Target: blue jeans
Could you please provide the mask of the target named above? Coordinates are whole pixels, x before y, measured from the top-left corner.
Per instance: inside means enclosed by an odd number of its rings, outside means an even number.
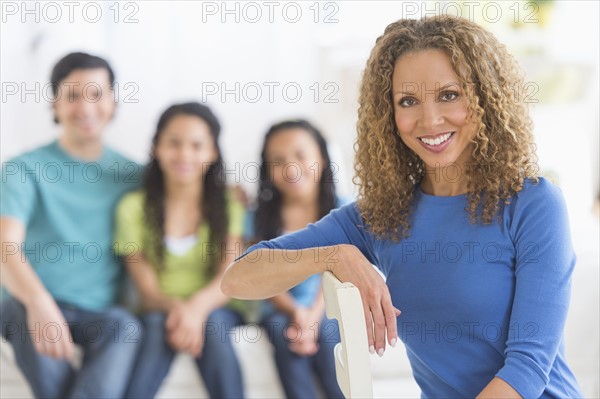
[[[241,369],[231,341],[233,328],[243,323],[242,317],[236,312],[226,308],[220,308],[210,314],[205,324],[204,343],[201,356],[195,359],[196,364],[203,379],[206,388],[211,398],[244,398],[243,383]],[[126,396],[130,398],[153,398],[167,374],[176,353],[166,341],[166,333],[165,326],[166,314],[159,312],[152,312],[144,315],[142,319],[145,329],[145,335]]]
[[[319,349],[314,356],[300,356],[289,349],[289,340],[286,333],[286,329],[290,324],[290,319],[282,313],[276,312],[263,319],[261,323],[267,330],[270,339],[274,346],[275,352],[275,359],[281,382],[287,398],[315,398],[319,397],[315,381],[315,376],[318,380],[326,398],[344,398],[337,382],[333,349],[340,340],[339,330],[337,321],[324,318],[320,324],[318,340]]]
[[[118,398],[123,397],[137,353],[141,343],[142,333],[139,321],[128,312],[123,309],[115,307],[102,311],[90,311],[59,303],[60,308],[70,329],[74,342],[82,347],[84,354],[81,369],[76,371],[67,360],[57,359],[41,354],[35,350],[32,339],[56,339],[56,328],[51,326],[30,326],[35,332],[29,332],[25,307],[14,298],[6,298],[0,309],[0,317],[2,321],[2,335],[13,347],[17,363],[28,381],[36,398]]]

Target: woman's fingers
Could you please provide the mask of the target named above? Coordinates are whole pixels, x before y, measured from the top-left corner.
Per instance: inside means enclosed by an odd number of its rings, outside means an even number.
[[[388,287],[381,276],[359,250],[355,246],[343,244],[340,248],[338,266],[331,270],[341,282],[352,282],[359,290],[363,304],[365,321],[367,328],[369,350],[372,354],[377,353],[382,356],[386,346],[386,334],[389,342],[393,347],[397,342],[397,321],[400,311],[393,306]]]
[[[397,317],[402,313],[398,309],[393,306],[389,290],[385,289],[383,293],[381,304],[385,319],[386,331],[389,344],[393,347],[395,347],[398,338],[397,329]]]
[[[369,347],[369,351],[371,354],[375,354],[375,342],[373,332],[373,321],[369,305],[363,296],[362,300],[365,322],[367,329],[367,338]]]
[[[373,321],[373,331],[375,351],[379,356],[383,356],[385,349],[386,320],[382,307],[382,301],[378,297],[378,293],[372,293],[369,299],[371,306],[370,310]]]

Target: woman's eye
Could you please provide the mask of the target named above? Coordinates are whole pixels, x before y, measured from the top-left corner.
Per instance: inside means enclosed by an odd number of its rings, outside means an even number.
[[[402,107],[409,107],[416,104],[416,100],[414,98],[410,97],[405,97],[401,99],[400,98],[399,105]]]
[[[441,96],[442,101],[452,101],[456,100],[459,96],[459,95],[457,92],[453,91],[446,91],[442,93]]]

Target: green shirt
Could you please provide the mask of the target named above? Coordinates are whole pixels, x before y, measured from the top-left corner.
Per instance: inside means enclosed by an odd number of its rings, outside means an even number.
[[[159,287],[162,293],[169,296],[181,298],[186,298],[207,285],[212,280],[209,270],[213,257],[220,255],[215,245],[209,242],[209,225],[205,222],[200,224],[197,234],[198,239],[196,244],[187,252],[180,256],[171,252],[165,247],[163,263],[159,265],[158,259],[150,249],[154,242],[154,234],[145,221],[144,209],[145,195],[142,191],[136,191],[127,194],[118,204],[116,214],[115,251],[124,257],[139,252],[150,262],[157,272]],[[229,222],[228,235],[241,237],[243,232],[244,207],[229,196],[227,201]]]

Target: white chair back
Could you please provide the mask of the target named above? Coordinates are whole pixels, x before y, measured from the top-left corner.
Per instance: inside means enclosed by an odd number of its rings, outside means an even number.
[[[357,398],[373,398],[371,367],[368,349],[368,341],[365,323],[363,307],[360,292],[352,283],[341,283],[331,272],[324,272],[322,281],[325,300],[327,317],[338,321],[341,340],[335,347],[334,351],[337,381],[346,399]]]

